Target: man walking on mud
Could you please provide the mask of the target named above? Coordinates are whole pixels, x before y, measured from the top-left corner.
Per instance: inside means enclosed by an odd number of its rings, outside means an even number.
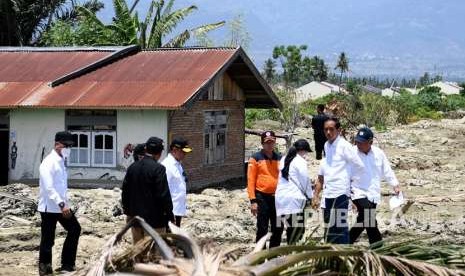
[[[56,133],[54,149],[50,153],[41,163],[39,171],[39,181],[40,191],[38,208],[41,218],[41,238],[39,256],[39,275],[53,275],[52,262],[52,249],[54,244],[56,225],[58,221],[68,233],[63,245],[61,260],[61,267],[57,271],[67,272],[74,271],[77,250],[81,229],[80,225],[70,208],[70,204],[67,195],[67,173],[65,165],[65,160],[69,158],[70,152],[70,148],[73,144],[73,137],[71,133],[66,131]]]
[[[275,203],[275,195],[279,174],[279,165],[280,155],[275,152],[274,148],[276,144],[276,139],[274,131],[264,131],[261,135],[262,150],[256,153],[249,159],[248,164],[247,178],[248,184],[248,194],[251,204],[251,211],[253,215],[257,217],[256,243],[268,233],[268,228],[270,225],[272,234],[270,240],[269,247],[275,247],[280,245],[283,228],[277,226],[277,221]]]
[[[399,194],[400,190],[398,181],[394,173],[384,152],[379,148],[372,145],[374,136],[373,132],[368,127],[360,128],[355,138],[357,154],[364,164],[366,169],[357,177],[353,178],[351,185],[351,197],[354,204],[356,206],[358,215],[356,224],[350,230],[350,243],[354,243],[358,238],[362,232],[366,229],[370,245],[378,243],[377,246],[380,246],[379,242],[383,239],[377,226],[376,215],[376,207],[380,200],[381,196],[381,191],[380,184],[381,180],[386,180],[388,184],[392,186],[396,194]]]

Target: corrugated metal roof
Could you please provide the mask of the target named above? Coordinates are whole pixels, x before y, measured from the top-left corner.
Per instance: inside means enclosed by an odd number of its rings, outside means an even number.
[[[224,68],[243,52],[239,49],[225,48],[189,48],[185,49],[160,49],[138,52],[115,61],[110,61],[97,69],[52,88],[45,83],[86,66],[110,54],[103,52],[48,52],[10,53],[0,52],[0,83],[5,82],[4,88],[0,84],[0,107],[39,107],[62,108],[151,108],[176,109],[183,106]],[[265,98],[273,105],[273,100],[268,96],[270,89],[261,87]],[[15,86],[13,82],[22,83]],[[251,78],[257,77],[251,73]],[[254,81],[261,86],[260,81]]]
[[[104,57],[110,53],[106,52],[82,52],[78,51],[70,52],[59,52],[55,51],[43,52],[33,52],[22,50],[16,48],[0,49],[0,106],[9,108],[19,106],[27,97],[32,95],[42,86],[46,86],[46,83],[67,73],[75,70]]]

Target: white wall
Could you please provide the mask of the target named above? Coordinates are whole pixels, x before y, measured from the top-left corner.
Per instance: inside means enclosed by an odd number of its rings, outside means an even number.
[[[10,160],[10,171],[9,175],[10,181],[25,179],[39,178],[39,167],[42,155],[42,151],[44,148],[44,157],[51,151],[54,145],[54,137],[56,132],[64,130],[64,110],[44,109],[20,109],[10,111],[10,150],[14,140],[16,143],[18,156],[17,156],[15,169],[11,169],[11,157]]]
[[[116,168],[86,168],[70,167],[68,171],[70,179],[83,179],[120,180],[124,179],[127,167],[133,162],[132,155],[127,158],[124,157],[124,149],[127,144],[133,144],[144,143],[151,136],[156,136],[164,140],[167,145],[167,111],[161,110],[119,110],[117,113],[117,129],[116,146],[117,144],[116,161],[117,165]]]
[[[15,181],[23,179],[37,179],[39,176],[39,166],[41,161],[42,149],[45,148],[44,157],[49,154],[54,145],[54,137],[56,132],[65,130],[65,110],[40,109],[21,109],[10,111],[10,149],[14,140],[18,148],[18,155],[15,169],[10,171],[10,181]],[[111,180],[123,180],[126,169],[133,161],[132,156],[128,158],[124,158],[124,149],[127,144],[132,144],[143,143],[151,136],[157,136],[165,141],[165,146],[168,146],[168,121],[167,117],[168,111],[160,110],[137,110],[133,111],[117,111],[117,136],[116,140],[117,150],[116,156],[117,168],[111,168],[68,167],[68,171],[69,179],[81,179],[90,180],[94,179]]]

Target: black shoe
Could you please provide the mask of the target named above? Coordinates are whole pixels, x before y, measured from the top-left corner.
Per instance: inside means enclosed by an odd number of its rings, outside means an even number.
[[[52,266],[50,263],[39,263],[39,274],[40,276],[53,275],[53,271]]]
[[[76,270],[74,265],[62,265],[62,266],[54,271],[62,273],[67,273],[72,272]]]

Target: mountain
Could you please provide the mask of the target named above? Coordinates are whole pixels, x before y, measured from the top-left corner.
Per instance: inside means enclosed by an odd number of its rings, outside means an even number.
[[[177,7],[195,4],[199,9],[186,19],[184,27],[231,19],[238,14],[244,15],[246,27],[252,38],[248,52],[260,69],[266,58],[270,57],[274,45],[307,44],[309,48],[308,54],[322,56],[332,65],[337,57],[341,51],[345,51],[349,57],[352,74],[359,75],[372,75],[395,76],[402,75],[417,76],[426,71],[435,74],[442,74],[447,78],[465,78],[465,36],[462,31],[465,24],[465,1],[461,0],[438,1],[434,0],[297,0],[287,1],[264,0],[176,0]],[[139,12],[142,16],[149,6],[150,0],[141,0],[139,4]],[[111,19],[111,0],[104,0],[107,8],[101,15]],[[216,41],[221,41],[227,31],[219,30],[212,34]]]

